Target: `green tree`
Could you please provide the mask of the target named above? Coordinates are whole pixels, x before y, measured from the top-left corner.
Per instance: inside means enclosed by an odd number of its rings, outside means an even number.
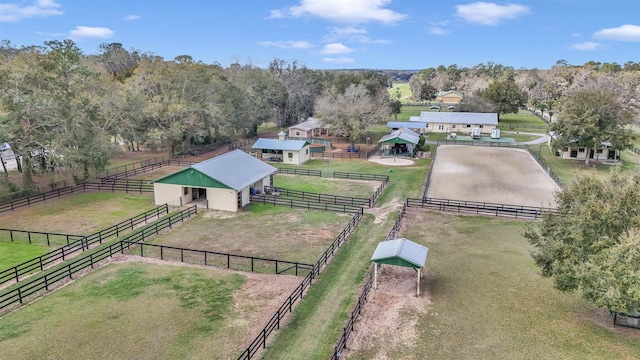
[[[481,94],[481,96],[494,104],[499,117],[502,114],[513,113],[517,113],[520,106],[523,106],[527,100],[527,96],[513,80],[500,80],[492,83]]]
[[[614,150],[624,150],[629,143],[630,139],[630,132],[626,127],[632,120],[632,113],[619,104],[613,92],[601,90],[582,90],[567,97],[563,103],[557,120],[551,123],[548,129],[555,134],[555,139],[552,145],[555,149],[573,144],[589,148],[591,153],[586,157],[585,164],[589,166],[589,159],[603,143],[610,143],[610,148]]]
[[[544,213],[542,222],[536,227],[530,226],[523,234],[535,248],[532,255],[543,276],[553,278],[555,287],[562,291],[579,291],[583,297],[597,306],[604,307],[610,310],[626,313],[638,309],[640,304],[640,174],[624,175],[615,170],[609,178],[598,177],[593,174],[579,178],[565,190],[556,194],[558,208],[556,213]]]

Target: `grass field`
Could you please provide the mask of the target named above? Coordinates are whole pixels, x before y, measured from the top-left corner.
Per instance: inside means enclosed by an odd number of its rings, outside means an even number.
[[[278,174],[274,180],[274,186],[301,191],[344,196],[364,198],[369,198],[382,183],[378,181],[353,180],[315,177]]]
[[[230,359],[238,356],[255,335],[254,323],[265,323],[263,312],[269,317],[300,282],[299,277],[233,273],[207,268],[200,268],[132,262],[108,265],[26,307],[2,317],[0,325],[0,359],[174,359],[178,358],[201,359]],[[275,279],[279,286],[277,291],[265,292],[264,284],[269,283],[270,279]]]
[[[78,194],[63,196],[5,213],[0,215],[0,227],[6,228],[35,231],[52,232],[67,234],[88,235],[150,209],[154,207],[151,195],[102,192],[86,192]]]
[[[311,211],[261,204],[253,204],[241,213],[214,211],[203,212],[183,226],[154,239],[151,243],[220,252],[313,264],[333,241],[351,219],[352,215],[328,212]]]
[[[593,308],[573,294],[561,293],[553,288],[550,280],[542,277],[529,254],[532,249],[522,236],[524,222],[481,217],[462,216],[417,210],[409,211],[406,229],[402,236],[429,247],[429,252],[426,264],[426,276],[422,281],[426,293],[419,304],[413,294],[394,324],[384,327],[375,318],[383,318],[381,314],[366,312],[360,323],[368,326],[355,329],[360,345],[346,353],[349,359],[391,358],[398,359],[630,359],[640,357],[640,334],[634,330],[612,327],[608,312]],[[413,323],[409,330],[414,336],[404,337],[395,331]],[[377,302],[376,297],[384,294],[373,293],[369,302]],[[396,286],[396,281],[385,285],[392,291]]]
[[[405,102],[414,101],[412,98],[412,93],[408,82],[401,82],[399,83],[394,83],[392,84],[392,88],[388,89],[390,96],[395,96],[397,89],[399,89],[401,96],[400,100],[404,103]]]
[[[7,269],[16,265],[44,254],[51,250],[47,247],[42,245],[23,243],[0,241],[0,270]]]

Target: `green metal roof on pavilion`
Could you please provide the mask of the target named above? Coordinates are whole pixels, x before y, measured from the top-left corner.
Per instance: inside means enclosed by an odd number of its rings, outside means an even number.
[[[401,129],[394,131],[389,134],[382,137],[378,142],[379,143],[406,144],[418,144],[420,138],[416,133],[411,130],[405,130],[401,128]]]
[[[385,264],[409,267],[416,269],[424,268],[426,261],[428,250],[428,248],[404,238],[380,242],[371,258],[372,261],[378,264]]]

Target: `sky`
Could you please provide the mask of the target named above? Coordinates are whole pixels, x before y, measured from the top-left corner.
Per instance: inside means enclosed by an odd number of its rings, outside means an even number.
[[[135,49],[171,60],[180,55],[191,55],[194,60],[209,64],[216,63],[226,66],[232,63],[250,64],[264,68],[275,58],[297,62],[313,69],[387,69],[418,70],[441,65],[465,67],[490,63],[529,69],[550,69],[559,59],[578,66],[590,61],[624,64],[628,61],[640,62],[640,0],[515,0],[507,2],[443,0],[0,0],[0,40],[8,40],[15,45],[41,45],[48,40],[73,39],[85,54],[96,54],[101,43],[120,43],[127,49]]]

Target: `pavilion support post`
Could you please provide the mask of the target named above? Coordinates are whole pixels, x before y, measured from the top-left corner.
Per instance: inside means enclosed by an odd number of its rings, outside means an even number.
[[[417,270],[417,291],[416,295],[419,296],[420,294],[420,286],[421,270],[419,267]]]
[[[374,262],[374,289],[378,290],[377,289],[377,276],[378,268],[378,264]]]

